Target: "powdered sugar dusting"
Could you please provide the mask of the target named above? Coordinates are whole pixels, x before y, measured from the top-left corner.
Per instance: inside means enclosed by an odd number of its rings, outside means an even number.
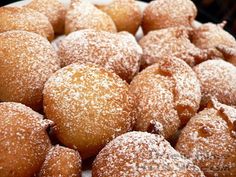
[[[64,27],[65,19],[66,9],[63,4],[62,4],[57,0],[33,0],[33,1],[26,5],[25,7],[33,9],[43,14],[48,17],[48,19],[52,25],[55,33],[64,33]]]
[[[194,70],[196,73],[201,83],[202,99],[202,104],[204,105],[209,101],[210,97],[215,97],[221,102],[225,104],[232,105],[236,105],[236,67],[229,63],[225,61],[221,60],[210,60],[202,63],[195,67]]]
[[[171,28],[163,29],[149,32],[147,35],[142,38],[139,42],[143,50],[142,63],[142,65],[150,65],[154,63],[158,60],[160,60],[164,57],[177,57],[183,60],[191,66],[194,66],[197,62],[198,64],[198,60],[204,60],[208,55],[207,56],[207,51],[204,51],[198,48],[193,44],[191,42],[189,38],[189,34],[190,30],[185,27],[173,27]]]
[[[131,83],[130,88],[131,92],[135,95],[136,99],[137,109],[138,114],[135,129],[144,131],[149,129],[148,128],[151,120],[156,120],[163,124],[164,131],[163,135],[167,138],[175,133],[179,127],[180,123],[185,124],[198,110],[201,98],[200,85],[198,80],[195,74],[191,68],[183,61],[179,59],[175,58],[165,58],[158,61],[158,63],[148,67],[136,76]]]
[[[48,40],[52,40],[54,37],[54,32],[52,26],[48,20],[48,18],[44,15],[34,10],[26,8],[16,7],[1,7],[0,10],[0,31],[3,32],[13,30],[23,30],[27,31],[34,32],[43,36],[44,37],[48,38]]]
[[[191,25],[197,14],[197,10],[194,4],[191,0],[156,0],[149,3],[149,4],[144,11],[144,17],[142,26],[145,32],[146,33],[152,30],[171,27],[176,26],[182,26],[180,25],[187,26],[191,26]]]
[[[49,42],[45,39],[37,34],[24,31],[8,31],[10,32],[1,33],[0,36],[0,97],[1,101],[11,101],[20,102],[25,104],[35,109],[39,109],[42,105],[42,92],[44,84],[50,75],[58,69],[59,69],[59,60],[56,53],[53,49]]]
[[[50,141],[45,130],[48,126],[44,121],[42,116],[31,109],[19,103],[6,102],[8,103],[0,103],[0,141],[0,174],[4,176],[8,176],[10,174],[14,176],[33,176],[37,172],[38,172],[43,162],[48,150],[50,149],[51,145]]]
[[[181,133],[176,148],[182,154],[189,158],[204,171],[205,174],[211,176],[233,176],[236,168],[235,158],[236,160],[236,144],[235,129],[233,125],[236,120],[235,113],[236,115],[236,109],[219,103],[214,103],[213,106],[205,109],[191,119]],[[231,132],[234,131],[234,134]],[[222,113],[222,109],[224,110]]]
[[[81,165],[82,161],[80,156],[78,152],[74,150],[57,145],[54,147],[50,149],[52,150],[49,151],[43,164],[39,175],[40,177],[49,176],[69,177],[76,177],[81,176]]]
[[[107,176],[132,176],[136,177],[143,176],[190,176],[202,177],[204,176],[200,169],[191,162],[182,156],[176,151],[170,145],[163,137],[159,135],[155,135],[143,132],[131,132],[120,136],[115,139],[108,144],[99,154],[94,162],[92,171],[93,175],[98,177]]]
[[[106,68],[112,70],[122,78],[126,80],[130,81],[133,77],[139,70],[140,62],[142,51],[141,47],[137,43],[132,35],[126,32],[122,32],[117,34],[113,34],[108,32],[98,32],[94,30],[83,30],[76,32],[74,32],[67,36],[62,42],[60,46],[59,53],[62,63],[62,65],[67,65],[76,62],[83,64],[89,62],[97,64]]]
[[[116,27],[110,16],[98,9],[92,4],[88,2],[84,1],[79,1],[71,4],[71,5],[67,12],[65,19],[65,31],[67,35],[71,32],[83,29],[93,29],[101,31],[101,30],[113,32],[116,32]]]
[[[60,141],[66,145],[72,148],[78,149],[83,158],[94,155],[109,141],[118,135],[123,133],[131,129],[134,119],[132,115],[133,107],[133,103],[131,98],[128,94],[128,84],[116,75],[94,65],[86,65],[72,64],[58,71],[49,79],[45,85],[44,94],[44,104],[45,112],[48,118],[56,122],[55,130]]]

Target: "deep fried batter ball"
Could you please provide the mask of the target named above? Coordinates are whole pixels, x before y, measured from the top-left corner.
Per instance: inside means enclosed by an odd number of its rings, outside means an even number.
[[[142,28],[145,34],[146,34],[150,31],[158,29],[184,25],[182,26],[191,26],[197,14],[197,10],[194,4],[191,0],[155,0],[148,4],[148,5],[144,11],[142,24]]]
[[[30,8],[39,12],[43,14],[48,17],[49,21],[52,25],[55,33],[59,34],[63,34],[64,32],[65,17],[66,11],[64,5],[57,0],[33,0],[33,1],[26,5],[26,7]]]
[[[223,56],[224,60],[227,60],[225,61],[229,62],[235,66],[236,66],[236,47],[230,47],[223,45],[219,45],[215,48],[217,48],[217,50],[221,52]]]
[[[8,102],[0,103],[0,162],[0,177],[31,177],[39,171],[48,151],[51,147],[51,143],[47,134],[46,129],[52,122],[48,120],[43,120],[43,116],[35,112],[31,109],[19,103]]]
[[[100,31],[102,31],[117,32],[115,24],[110,16],[104,12],[95,7],[94,5],[88,2],[84,1],[79,1],[71,4],[71,5],[67,12],[65,19],[65,33],[68,34],[74,31],[77,31],[83,29],[94,29]]]
[[[46,159],[43,164],[39,174],[39,177],[81,177],[81,162],[82,164],[81,158],[78,152],[72,149],[67,148],[62,146],[56,145],[55,147],[51,148],[51,149],[48,154],[47,153]]]
[[[36,110],[40,110],[42,107],[42,93],[44,84],[51,74],[60,68],[60,62],[58,58],[56,53],[53,48],[47,40],[41,36],[37,34],[25,31],[7,31],[9,32],[0,33],[0,101],[8,101],[19,102],[24,104]]]
[[[236,171],[236,110],[232,107],[221,104],[213,100],[208,106],[209,107],[205,109],[192,118],[191,119],[181,133],[179,139],[177,143],[176,148],[181,154],[190,159],[197,165],[202,169],[206,176],[213,177],[235,177]]]
[[[150,66],[145,69],[140,73],[136,76],[135,76],[130,85],[130,89],[131,93],[135,96],[135,100],[137,111],[137,120],[135,126],[135,130],[144,131],[148,131],[154,133],[158,133],[162,135],[166,138],[169,138],[176,133],[181,124],[185,124],[198,110],[201,98],[200,84],[193,70],[183,61],[177,58],[164,58],[164,59],[157,61],[157,63]]]
[[[142,19],[142,12],[139,6],[135,0],[113,0],[112,2],[106,5],[100,6],[97,7],[109,15],[112,19],[116,25],[117,30],[120,31],[127,31],[135,35],[141,23]]]
[[[127,32],[113,33],[102,31],[99,32],[94,30],[88,29],[74,32],[67,36],[62,42],[59,49],[59,56],[61,59],[62,65],[65,66],[77,62],[83,64],[88,62],[97,64],[113,71],[117,74],[123,79],[130,81],[139,70],[142,53],[142,49],[137,43],[135,39],[132,35]]]
[[[46,38],[50,41],[54,39],[54,33],[53,28],[48,19],[46,16],[34,10],[28,8],[14,7],[1,7],[0,10],[0,33],[13,30],[22,30],[36,33]]]
[[[197,65],[194,69],[195,73],[196,72],[197,76],[201,83],[201,87],[202,95],[201,105],[204,107],[210,99],[211,97],[215,97],[222,103],[229,105],[236,105],[236,67],[233,65],[223,60],[209,60]]]
[[[224,53],[227,54],[227,50],[223,50],[225,51],[223,53],[222,50],[217,50],[217,47],[222,46],[226,49],[229,48],[236,48],[236,42],[234,37],[223,29],[225,22],[224,22],[220,24],[207,23],[202,25],[193,32],[191,41],[198,47],[202,49],[210,49],[214,51],[214,56],[213,54],[211,58],[213,58],[213,59],[217,57],[223,58],[224,57]],[[226,60],[228,59],[226,58],[225,58]]]
[[[129,94],[128,84],[113,73],[94,65],[86,65],[72,64],[58,71],[46,82],[44,92],[44,105],[46,117],[54,121],[56,125],[54,130],[59,140],[65,145],[79,151],[83,159],[96,155],[104,146],[104,145],[115,137],[132,129],[134,119],[133,100]]]
[[[195,165],[189,160],[182,156],[161,136],[148,133],[144,132],[129,132],[118,137],[105,146],[95,159],[92,170],[92,176],[95,177],[127,176],[137,177],[144,176],[149,176],[168,177],[172,176],[181,177],[188,177],[192,176],[197,177],[204,177],[203,172]]]
[[[177,57],[183,60],[191,66],[194,66],[195,64],[207,59],[208,57],[208,51],[206,50],[202,50],[198,48],[193,44],[191,42],[189,38],[189,34],[190,30],[184,27],[171,27],[169,28],[152,31],[142,38],[139,42],[143,50],[142,63],[141,61],[142,68],[149,65],[156,63],[156,61],[160,60],[165,57],[169,57],[172,56]]]

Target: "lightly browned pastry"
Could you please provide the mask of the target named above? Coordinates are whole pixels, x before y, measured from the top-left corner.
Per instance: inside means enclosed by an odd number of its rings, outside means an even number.
[[[81,167],[82,163],[81,158],[78,152],[72,149],[67,148],[62,146],[56,145],[56,146],[51,148],[47,155],[45,160],[41,168],[39,175],[39,177],[81,177]]]
[[[198,48],[193,44],[191,43],[190,38],[190,34],[192,31],[192,29],[181,26],[177,27],[171,27],[169,28],[152,31],[150,32],[139,41],[139,43],[143,50],[141,65],[142,68],[146,68],[145,67],[155,63],[165,57],[175,57],[179,58],[183,60],[191,66],[193,66],[200,62],[201,62],[207,59],[212,53],[212,51],[206,49],[204,50]]]
[[[142,13],[141,9],[135,0],[114,0],[110,3],[105,5],[102,5],[96,6],[100,9],[106,13],[111,17],[115,24],[117,29],[117,31],[127,31],[135,35],[141,23],[142,19]]]
[[[44,110],[48,119],[55,121],[55,133],[62,144],[79,151],[83,159],[96,155],[104,146],[108,142],[117,136],[126,132],[132,129],[134,122],[134,105],[132,97],[129,94],[128,84],[115,74],[105,69],[91,64],[86,65],[74,63],[59,70],[46,82],[44,90]]]
[[[61,3],[57,0],[33,0],[28,4],[24,7],[27,7],[37,11],[43,14],[48,17],[49,22],[51,23],[55,33],[58,34],[62,34],[64,33],[64,29],[65,19],[66,9],[62,3]]]
[[[145,69],[136,76],[135,76],[130,85],[130,92],[134,95],[137,112],[137,118],[135,126],[135,130],[143,131],[147,131],[163,135],[165,138],[169,138],[176,133],[178,129],[182,125],[186,124],[191,117],[196,113],[199,107],[201,98],[200,84],[194,72],[183,60],[176,58],[163,58],[163,59]]]
[[[225,26],[226,22],[225,21],[219,24],[207,23],[206,23],[202,25],[194,30],[191,37],[191,41],[198,47],[202,49],[209,49],[213,51],[213,53],[209,59],[221,58],[226,60],[235,64],[236,53],[232,49],[236,50],[236,41],[234,37],[222,28]]]
[[[132,35],[127,32],[113,33],[102,31],[97,31],[89,29],[87,30],[81,30],[70,34],[61,42],[58,53],[62,63],[62,67],[76,62],[82,64],[88,63],[92,63],[96,64],[113,71],[123,79],[129,82],[139,70],[142,53],[142,49],[137,43],[135,39]]]
[[[92,176],[95,177],[128,176],[136,177],[145,176],[152,176],[165,177],[169,176],[184,177],[204,177],[203,172],[195,165],[189,160],[182,156],[161,136],[148,133],[144,132],[129,132],[118,137],[113,140],[104,147],[100,152],[96,158],[93,164],[92,171]]]
[[[48,151],[51,147],[51,143],[47,134],[46,129],[52,122],[48,120],[43,120],[43,116],[35,112],[31,109],[19,103],[8,102],[0,103],[0,162],[0,177],[32,177],[39,171]]]
[[[34,10],[28,8],[14,7],[0,7],[0,33],[13,30],[22,30],[36,33],[46,38],[50,41],[54,39],[54,33],[53,28],[48,19],[46,16]]]
[[[67,12],[65,19],[65,34],[68,34],[74,31],[77,31],[83,29],[94,29],[100,31],[102,31],[117,32],[115,24],[109,15],[95,7],[94,5],[89,2],[83,1],[79,1],[77,2],[73,2]]]
[[[15,31],[11,31],[0,33],[0,101],[8,101],[19,102],[24,104],[34,109],[39,111],[42,107],[42,93],[44,84],[51,74],[60,68],[60,62],[58,57],[56,53],[51,45],[46,39],[39,35],[35,33],[24,31]]]
[[[165,28],[177,26],[184,26],[188,27],[192,26],[192,24],[197,14],[197,10],[195,5],[194,4],[191,0],[155,0],[151,2],[150,2],[144,11],[142,23],[142,28],[144,32],[144,34],[146,34],[150,31]]]
[[[222,103],[229,105],[236,105],[236,67],[233,65],[223,60],[217,59],[219,60],[209,60],[202,63],[194,67],[194,69],[201,84],[201,90],[202,94],[201,105],[203,108],[207,104],[211,97],[215,97],[219,101]]]
[[[176,146],[176,148],[180,153],[194,162],[194,164],[198,165],[202,170],[207,177],[234,177],[236,173],[236,109],[226,105],[224,105],[214,100],[209,103],[207,108],[200,112],[189,121],[182,131]]]

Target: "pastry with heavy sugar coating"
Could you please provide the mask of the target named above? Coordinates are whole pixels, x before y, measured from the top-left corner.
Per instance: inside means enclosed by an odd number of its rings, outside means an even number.
[[[183,60],[176,58],[165,58],[148,67],[136,76],[135,76],[130,85],[130,92],[134,95],[137,112],[137,120],[135,126],[135,130],[143,131],[147,131],[160,134],[164,136],[165,138],[169,138],[177,132],[178,128],[182,125],[186,124],[189,119],[196,113],[199,107],[201,98],[200,84],[194,72]]]
[[[191,160],[197,165],[201,168],[205,175],[211,177],[234,177],[236,173],[236,110],[235,108],[222,104],[213,99],[209,104],[207,108],[200,112],[189,121],[180,134],[179,139],[177,143],[176,148],[180,153]]]
[[[72,3],[67,11],[67,13],[65,19],[65,32],[66,34],[83,29],[94,29],[100,31],[102,31],[117,32],[115,24],[110,16],[104,12],[95,7],[94,5],[88,2],[84,1],[72,2]]]
[[[127,176],[137,177],[144,176],[154,176],[163,177],[167,176],[186,177],[204,177],[204,175],[200,168],[195,165],[189,160],[182,156],[161,136],[148,133],[144,132],[129,132],[118,137],[113,140],[104,147],[97,156],[93,164],[92,171],[92,176],[95,177]]]
[[[142,53],[142,49],[137,43],[135,39],[132,35],[127,32],[122,32],[114,34],[109,32],[101,31],[99,32],[94,30],[88,29],[90,30],[83,30],[72,33],[63,39],[59,47],[59,51],[58,53],[61,60],[63,66],[65,66],[76,62],[82,64],[88,63],[92,63],[96,64],[113,71],[123,79],[127,81],[131,81],[134,76],[139,70]]]
[[[149,65],[153,64],[158,60],[160,60],[165,57],[171,57],[171,56],[179,58],[183,60],[191,66],[193,66],[200,62],[201,62],[207,59],[211,53],[211,51],[205,50],[198,48],[193,44],[191,43],[190,38],[190,34],[192,30],[191,28],[187,28],[182,26],[183,27],[171,27],[166,29],[162,29],[153,31],[150,32],[139,41],[139,43],[143,50],[142,63],[141,61],[142,68]]]
[[[236,67],[233,65],[223,60],[208,60],[194,67],[194,69],[201,84],[201,88],[202,96],[201,104],[203,107],[207,104],[211,97],[215,97],[219,101],[222,103],[229,105],[236,105]]]

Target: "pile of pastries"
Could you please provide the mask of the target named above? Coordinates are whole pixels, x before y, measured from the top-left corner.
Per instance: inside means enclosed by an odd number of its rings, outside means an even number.
[[[85,0],[73,0],[67,8],[57,0],[34,0],[22,7],[0,7],[0,177],[79,177],[87,166],[91,166],[92,177],[141,177],[145,176],[158,177],[176,176],[181,177],[236,177],[236,39],[223,29],[226,23],[216,24],[211,23],[201,24],[196,23],[197,10],[192,0],[155,0],[150,2],[143,11],[136,0],[112,0],[106,3],[93,4]],[[134,36],[140,27],[144,32],[140,40]]]

